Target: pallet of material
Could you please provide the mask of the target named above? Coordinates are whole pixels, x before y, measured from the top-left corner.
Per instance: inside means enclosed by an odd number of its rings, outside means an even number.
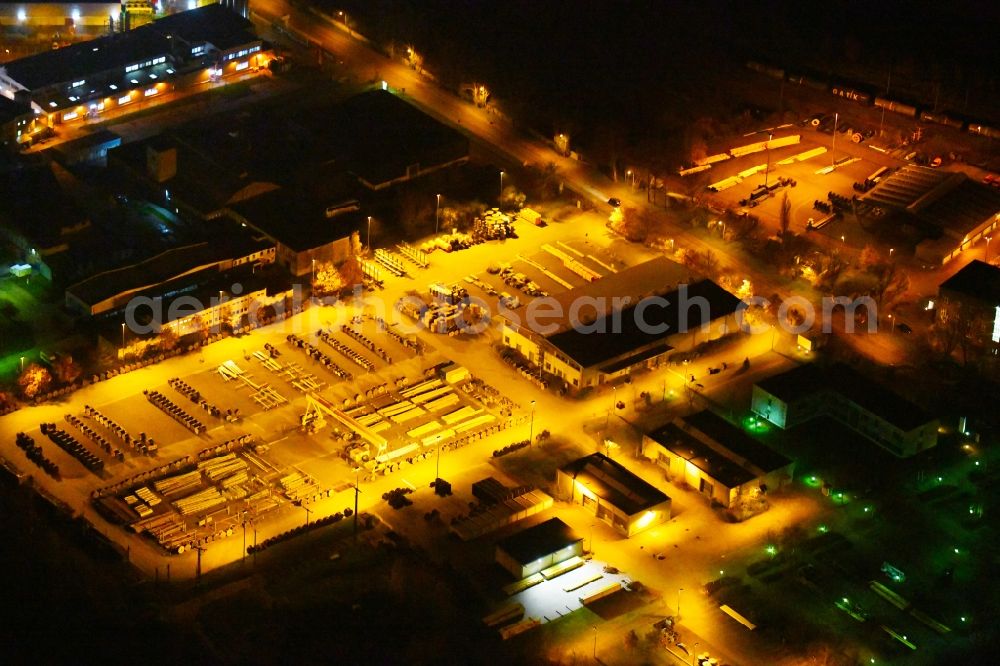
[[[154,488],[169,499],[180,497],[195,491],[202,486],[201,475],[199,471],[193,471],[183,474],[164,478],[158,481],[154,482]]]
[[[144,486],[136,489],[135,494],[138,497],[151,507],[160,503],[161,499],[154,494],[146,487]]]
[[[525,610],[523,605],[519,603],[515,603],[506,605],[494,612],[484,617],[482,621],[488,627],[494,627],[521,620]]]
[[[375,424],[382,420],[382,416],[379,414],[367,414],[361,416],[353,417],[357,422],[367,427],[370,427]]]
[[[393,427],[391,423],[384,420],[382,420],[377,423],[369,427],[369,430],[375,433],[383,432]]]
[[[563,588],[564,592],[568,593],[573,592],[582,588],[603,578],[603,574],[596,574],[583,580],[572,583],[566,587]]]
[[[463,423],[454,426],[454,430],[459,433],[467,431],[493,422],[497,418],[492,414],[483,414]]]
[[[138,515],[142,518],[148,517],[153,514],[153,509],[146,504],[141,502],[132,507]]]
[[[427,423],[407,431],[407,436],[411,438],[418,439],[423,437],[441,428],[441,425],[438,421],[434,420]]]
[[[404,423],[419,417],[427,413],[423,408],[414,406],[413,408],[389,418],[396,423]]]
[[[622,588],[620,583],[614,582],[602,587],[586,596],[579,598],[580,603],[585,606],[598,601],[619,592]]]
[[[506,585],[502,588],[507,596],[512,596],[541,583],[545,580],[539,572],[513,583]]]
[[[423,404],[430,401],[452,392],[452,388],[449,386],[445,386],[411,397],[410,400],[415,404]]]
[[[441,416],[442,420],[448,425],[452,425],[459,422],[476,415],[480,413],[482,409],[473,407],[468,405]]]
[[[399,392],[402,397],[408,398],[438,387],[442,385],[442,381],[439,379],[432,379],[420,383],[414,386]]]
[[[217,489],[213,487],[199,492],[182,499],[173,502],[174,508],[182,515],[186,516],[208,511],[224,503],[225,499]]]
[[[540,621],[534,618],[526,618],[514,624],[503,627],[499,631],[502,638],[506,640],[532,629],[541,625]]]
[[[577,555],[562,562],[549,567],[540,572],[546,580],[551,580],[559,576],[574,570],[580,567],[586,562]]]
[[[427,403],[423,406],[429,411],[434,412],[446,409],[460,403],[458,395],[451,393],[449,394]]]
[[[412,408],[413,404],[408,400],[404,400],[399,402],[393,403],[379,409],[377,413],[385,417],[389,417],[405,411]]]

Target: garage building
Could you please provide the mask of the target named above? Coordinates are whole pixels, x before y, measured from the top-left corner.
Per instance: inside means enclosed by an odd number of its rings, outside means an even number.
[[[627,469],[622,465],[599,452],[571,462],[557,471],[557,481],[559,492],[564,499],[580,503],[583,507],[627,537],[664,522],[670,518],[671,501],[668,496]]]

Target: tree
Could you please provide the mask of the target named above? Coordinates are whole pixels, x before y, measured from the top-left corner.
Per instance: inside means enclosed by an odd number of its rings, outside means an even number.
[[[59,354],[52,360],[52,371],[57,381],[63,384],[71,384],[76,381],[82,373],[81,367],[74,360],[71,355],[65,354]]]
[[[871,271],[875,278],[871,295],[879,306],[887,308],[905,294],[910,284],[908,275],[894,262],[887,262],[879,265]]]
[[[346,285],[341,274],[335,266],[330,262],[325,262],[317,265],[314,276],[312,288],[312,294],[317,297],[332,296],[338,296]]]
[[[507,185],[501,192],[500,206],[501,210],[512,210],[516,211],[521,209],[524,205],[526,200],[526,195],[522,192],[512,185]]]
[[[870,272],[882,264],[883,258],[876,248],[869,244],[864,247],[858,257],[858,265],[861,270]]]
[[[176,348],[179,340],[177,333],[173,327],[165,327],[160,329],[158,336],[158,343],[161,350],[165,352],[169,352]]]
[[[48,391],[52,383],[52,376],[48,369],[36,363],[30,363],[19,376],[17,382],[24,397],[29,399]]]
[[[339,268],[344,287],[352,289],[363,282],[363,272],[359,260],[355,257],[349,257]]]
[[[779,235],[783,240],[788,234],[790,225],[791,211],[791,204],[789,200],[787,190],[783,195],[779,212]]]
[[[628,241],[641,243],[646,240],[653,226],[653,222],[650,217],[645,211],[631,207],[615,208],[612,214],[612,228],[623,235]]]

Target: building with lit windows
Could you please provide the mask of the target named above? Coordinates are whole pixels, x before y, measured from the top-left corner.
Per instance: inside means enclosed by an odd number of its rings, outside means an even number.
[[[988,350],[991,355],[1000,354],[1000,268],[978,260],[973,260],[950,278],[939,285],[939,299],[936,305],[937,317],[943,324],[949,317],[960,317],[967,324],[970,338],[977,344]],[[1000,250],[999,241],[996,249]]]
[[[643,455],[664,469],[674,483],[685,484],[715,504],[738,511],[740,518],[751,512],[769,491],[776,490],[792,481],[794,462],[756,440],[739,427],[712,412],[704,411],[682,418],[678,418],[644,435],[642,446]]]
[[[0,146],[15,147],[27,141],[34,131],[35,127],[35,114],[28,104],[14,101],[0,95]]]
[[[23,0],[14,2],[6,1],[0,3],[0,26],[13,27],[29,30],[41,28],[57,28],[65,30],[71,30],[83,27],[105,29],[109,28],[109,21],[118,22],[124,3],[86,0],[81,1],[63,2]],[[145,2],[146,7],[150,7],[150,3]]]
[[[579,504],[620,533],[627,537],[667,521],[670,517],[671,501],[668,496],[627,469],[622,465],[599,452],[571,462],[557,470],[557,485],[561,498]]]
[[[762,380],[753,386],[751,411],[782,429],[789,429],[817,417],[829,416],[898,457],[908,457],[936,445],[940,421],[903,397],[842,364],[821,368],[814,364],[805,364],[787,372]]]
[[[739,331],[738,313],[742,301],[709,279],[687,280],[688,270],[662,256],[545,299],[535,299],[513,310],[501,310],[503,345],[521,354],[528,362],[561,379],[571,392],[623,378],[640,369],[659,366],[674,351],[688,351],[696,345]]]
[[[214,4],[168,16],[133,30],[120,32],[9,62],[0,67],[0,95],[28,105],[50,125],[78,121],[116,109],[136,108],[175,89],[212,81],[246,70],[264,67],[269,59],[249,20],[218,4]]]

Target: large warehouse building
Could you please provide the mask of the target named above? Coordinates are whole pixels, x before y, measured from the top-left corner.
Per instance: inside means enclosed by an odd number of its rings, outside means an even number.
[[[530,362],[565,381],[568,390],[575,391],[624,377],[641,368],[654,367],[665,361],[670,351],[691,349],[696,345],[737,331],[740,300],[710,280],[704,279],[685,284],[679,282],[686,270],[663,257],[659,257],[552,297],[536,299],[512,311],[500,312],[503,318],[502,339],[505,346],[516,350]]]
[[[916,247],[916,258],[928,263],[939,264],[946,263],[991,235],[1000,223],[1000,191],[971,179],[963,173],[948,172],[926,167],[906,166],[881,182],[861,199],[867,203],[892,210],[902,215],[902,222],[918,230],[925,237]]]

